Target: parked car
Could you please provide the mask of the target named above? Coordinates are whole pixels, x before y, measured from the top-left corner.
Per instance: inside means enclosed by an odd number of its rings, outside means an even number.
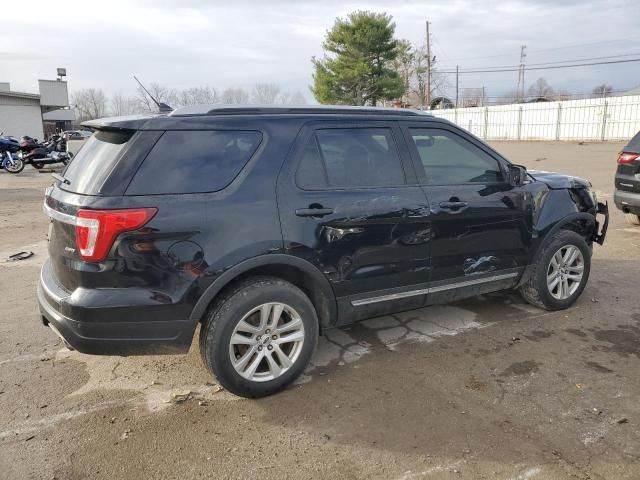
[[[62,132],[62,137],[66,140],[84,140],[90,137],[94,133],[87,130],[70,130]]]
[[[618,165],[615,177],[615,185],[614,202],[618,209],[622,210],[625,214],[627,221],[631,224],[636,225],[640,225],[640,132],[638,132],[620,152],[617,161]]]
[[[550,311],[572,306],[585,287],[590,273],[592,244],[604,242],[608,213],[586,180],[548,172],[527,172],[466,131],[445,120],[411,110],[334,107],[227,108],[202,106],[179,109],[170,114],[88,121],[96,131],[46,194],[44,209],[51,219],[49,255],[42,268],[38,297],[43,320],[73,348],[89,354],[127,355],[188,352],[198,323],[201,360],[225,388],[238,395],[257,398],[282,389],[304,371],[321,332],[362,319],[506,289],[519,289],[526,301]]]

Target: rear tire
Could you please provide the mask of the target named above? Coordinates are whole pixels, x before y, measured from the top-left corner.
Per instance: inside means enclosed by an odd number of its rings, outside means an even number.
[[[40,162],[33,162],[32,165],[36,170],[39,170],[43,168],[44,167],[44,163]]]
[[[628,224],[635,225],[640,225],[640,216],[635,214],[629,213],[625,213],[625,218]]]
[[[262,276],[242,281],[227,291],[212,305],[201,328],[199,341],[201,356],[204,364],[225,389],[237,395],[250,398],[263,397],[282,390],[303,372],[316,347],[318,335],[318,321],[316,312],[309,298],[296,286],[279,278]]]
[[[548,239],[531,266],[533,270],[528,280],[519,289],[522,296],[529,304],[548,310],[560,310],[568,308],[578,299],[585,287],[590,273],[591,250],[583,237],[575,232],[567,230],[561,230]]]

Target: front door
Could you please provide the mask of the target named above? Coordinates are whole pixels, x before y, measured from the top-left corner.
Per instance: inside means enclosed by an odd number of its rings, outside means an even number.
[[[507,162],[488,147],[455,127],[426,128],[422,125],[406,123],[403,129],[412,154],[420,182],[424,187],[431,209],[432,232],[431,243],[432,264],[430,293],[460,289],[463,297],[470,293],[461,288],[496,283],[503,287],[514,283],[525,264],[530,243],[533,207],[531,194],[521,187],[513,187],[507,181]],[[447,295],[446,300],[452,300],[456,295]]]
[[[396,293],[425,286],[429,276],[429,211],[424,193],[417,183],[399,127],[393,122],[368,122],[364,124],[333,124],[319,122],[305,128],[278,181],[278,199],[285,250],[290,254],[306,259],[322,271],[331,283],[338,301],[339,317],[345,322],[392,310]],[[406,308],[415,308],[424,305],[425,294],[411,295]]]

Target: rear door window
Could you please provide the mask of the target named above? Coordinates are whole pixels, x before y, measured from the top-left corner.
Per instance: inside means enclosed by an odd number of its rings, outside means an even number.
[[[387,128],[336,128],[317,130],[303,152],[297,175],[297,183],[302,189],[347,188],[397,186],[405,184],[404,172],[391,130]]]
[[[262,139],[261,133],[257,131],[219,131],[166,131],[155,145],[135,175],[127,190],[127,195],[200,193],[218,191],[229,185],[256,151]]]
[[[63,174],[68,183],[60,183],[60,188],[76,193],[87,195],[94,195],[99,193],[101,187],[119,160],[135,131],[129,130],[127,131],[99,131],[87,139],[68,166]]]

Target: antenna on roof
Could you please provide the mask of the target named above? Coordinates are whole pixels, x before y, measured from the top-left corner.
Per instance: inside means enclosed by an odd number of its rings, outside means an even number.
[[[136,76],[134,75],[133,77],[140,86],[144,91],[158,107],[159,111],[159,113],[169,113],[173,111],[173,108],[163,102],[160,102],[150,94],[150,93],[144,86]]]

